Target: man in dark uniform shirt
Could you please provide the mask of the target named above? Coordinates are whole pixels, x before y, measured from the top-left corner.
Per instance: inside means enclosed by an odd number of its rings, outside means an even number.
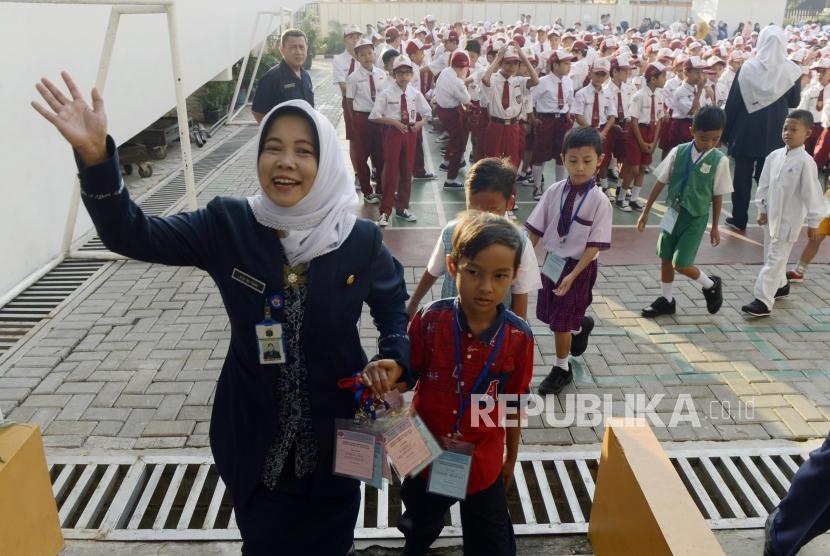
[[[253,102],[252,111],[257,123],[275,106],[285,101],[296,99],[305,100],[314,107],[314,96],[312,82],[309,74],[303,67],[307,54],[307,38],[303,31],[296,29],[288,29],[282,34],[280,44],[280,52],[284,60],[272,68],[259,80]]]

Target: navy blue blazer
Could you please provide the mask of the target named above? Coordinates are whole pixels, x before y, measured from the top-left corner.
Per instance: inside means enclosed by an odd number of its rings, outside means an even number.
[[[273,389],[274,378],[280,367],[259,364],[254,326],[263,320],[265,303],[269,295],[283,291],[283,254],[277,232],[258,223],[245,198],[216,197],[203,209],[162,218],[148,216],[131,200],[121,178],[114,140],[108,138],[108,161],[85,169],[78,159],[83,201],[104,244],[112,251],[134,259],[168,265],[195,266],[210,274],[221,293],[231,326],[231,344],[218,380],[210,428],[211,448],[220,474],[237,504],[244,504],[259,482],[266,453],[275,437],[278,411]],[[358,220],[346,241],[335,251],[314,259],[308,267],[308,292],[302,331],[302,344],[306,360],[313,426],[319,449],[319,465],[311,483],[311,496],[351,495],[358,487],[357,481],[332,475],[335,418],[352,418],[356,409],[352,392],[338,388],[337,381],[362,370],[369,361],[361,346],[357,324],[365,301],[380,333],[376,358],[396,359],[408,377],[410,347],[407,334],[406,291],[402,266],[385,248],[379,228],[370,221]],[[235,268],[266,284],[262,293],[232,278]]]

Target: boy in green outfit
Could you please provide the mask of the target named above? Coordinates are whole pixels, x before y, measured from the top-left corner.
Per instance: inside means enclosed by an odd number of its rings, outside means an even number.
[[[716,247],[720,242],[718,224],[724,195],[732,192],[732,181],[727,157],[717,149],[726,120],[725,111],[713,106],[707,106],[697,111],[692,126],[694,141],[676,146],[662,162],[655,172],[657,182],[651,192],[637,226],[640,232],[644,231],[651,208],[667,183],[666,212],[661,222],[662,231],[658,240],[657,253],[661,260],[661,296],[641,311],[644,318],[676,313],[676,303],[672,293],[675,270],[700,284],[709,313],[715,314],[723,303],[721,278],[714,275],[710,277],[693,264],[709,219],[708,214],[710,204],[712,208],[711,244]]]

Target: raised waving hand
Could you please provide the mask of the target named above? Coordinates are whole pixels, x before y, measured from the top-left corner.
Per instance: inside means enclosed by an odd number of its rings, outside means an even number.
[[[107,123],[103,99],[97,89],[93,88],[91,94],[92,107],[85,101],[79,89],[69,74],[62,71],[61,76],[66,85],[71,98],[67,98],[55,84],[44,77],[35,87],[49,108],[36,101],[31,102],[34,109],[57,128],[61,134],[79,154],[83,163],[88,166],[103,162],[107,157],[106,147]]]

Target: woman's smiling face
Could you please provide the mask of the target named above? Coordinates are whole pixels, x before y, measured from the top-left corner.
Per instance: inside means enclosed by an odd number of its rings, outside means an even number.
[[[258,171],[261,187],[270,200],[280,207],[288,208],[294,206],[308,194],[315,180],[318,169],[318,155],[315,145],[314,131],[308,119],[298,114],[286,114],[277,117],[267,131],[262,152],[258,162]]]

